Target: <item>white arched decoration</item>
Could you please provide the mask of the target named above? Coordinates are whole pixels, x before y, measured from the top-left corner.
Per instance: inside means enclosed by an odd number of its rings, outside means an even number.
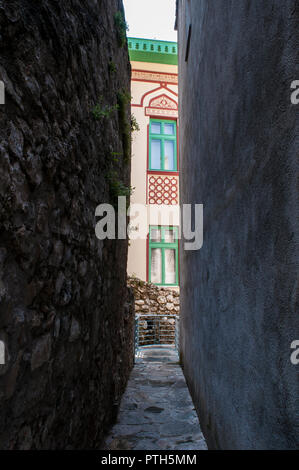
[[[162,83],[161,86],[152,90],[147,91],[141,98],[140,103],[132,103],[132,107],[140,108],[144,108],[145,112],[145,115],[150,116],[157,117],[168,117],[174,119],[178,119],[178,95],[172,90],[168,88]]]
[[[147,116],[160,117],[165,117],[178,118],[178,105],[176,101],[171,97],[163,93],[158,96],[154,97],[150,100],[149,104],[145,109],[145,113]]]

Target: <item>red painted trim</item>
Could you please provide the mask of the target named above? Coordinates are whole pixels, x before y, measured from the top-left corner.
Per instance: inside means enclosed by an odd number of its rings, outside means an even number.
[[[138,106],[143,107],[144,100],[146,97],[147,96],[160,90],[164,88],[160,85],[159,87],[151,90],[147,92],[142,96],[141,100],[141,104]]]
[[[160,90],[166,90],[171,93],[175,95],[176,96],[178,96],[178,94],[166,87],[161,86],[157,88],[156,88],[145,93],[142,97],[141,102],[141,106],[143,106],[144,100],[146,97],[147,96]]]
[[[156,114],[151,111],[151,110],[155,108],[144,107],[144,115],[153,119],[166,119],[174,121],[177,119],[178,111],[176,110],[174,110],[176,114],[174,117],[172,114],[171,116],[169,112],[168,115],[163,114],[159,113]],[[164,110],[161,108],[157,108],[157,109],[165,111],[165,108]]]
[[[177,97],[178,97],[178,93],[177,93],[170,89],[166,86],[167,87],[162,87],[165,89],[176,96]]]
[[[147,165],[146,170],[147,168],[147,174],[146,179],[147,177],[146,185],[147,183],[146,190],[146,201],[148,205],[148,178],[149,158],[149,140],[150,128],[150,124],[148,124],[147,129]]]
[[[150,109],[165,110],[178,111],[178,109],[172,109],[168,108],[156,107],[148,106],[146,107],[145,108],[145,109],[152,108]],[[177,104],[175,101],[171,100],[172,101]],[[176,118],[172,119],[174,120],[178,119]]]
[[[171,93],[177,97],[178,97],[178,94],[172,90],[161,84],[159,84],[161,85],[157,88],[150,90],[143,95],[141,99],[141,103],[139,104],[131,104],[132,107],[144,107],[144,100],[146,97],[147,96],[160,90],[166,90]]]
[[[132,71],[136,72],[147,73],[151,73],[163,75],[178,76],[178,73],[170,72],[161,72],[152,70],[144,69],[132,69]],[[165,64],[166,66],[172,64]]]
[[[164,175],[175,176],[179,176],[179,172],[177,171],[170,171],[152,170],[147,170],[147,174],[150,175]]]
[[[149,194],[154,193],[149,196],[149,204],[175,206],[179,206],[179,192],[178,194],[179,185],[178,183],[179,177],[172,174],[163,174],[159,173],[154,175],[152,174],[147,176],[148,180],[148,186]],[[165,186],[170,186],[166,191]],[[166,196],[164,195],[167,190],[168,195]],[[160,197],[157,193],[161,193]],[[175,186],[175,190],[173,189]]]
[[[180,240],[178,240],[178,287],[180,287]]]
[[[165,93],[161,93],[163,94],[153,97],[150,101],[148,107],[155,109],[166,109],[168,110],[170,108],[165,108],[157,107],[151,105],[153,101],[165,97],[170,100],[170,101],[176,105],[176,109],[174,110],[178,110],[178,105],[177,101],[176,101],[165,94]]]
[[[153,74],[159,74],[159,75],[167,77],[168,76],[174,77],[176,79],[176,83],[169,81],[165,78],[163,81],[163,83],[168,83],[166,84],[177,86],[178,84],[178,74],[170,73],[165,73],[161,72],[153,71],[146,70],[132,69],[132,72],[146,73]],[[157,80],[143,79],[132,78],[132,81],[136,81],[154,83],[161,83],[161,80]]]
[[[160,83],[160,80],[149,80],[133,78],[132,77],[131,81],[141,82],[148,83]],[[161,83],[166,83],[168,85],[178,86],[178,81],[177,83],[173,82],[171,82],[166,80]]]
[[[168,120],[172,121],[177,122],[177,118],[166,116],[168,117],[162,118],[163,117],[151,118],[153,119],[157,119],[158,121],[161,120]],[[163,108],[158,108],[161,109]]]
[[[178,120],[176,121],[177,129],[177,165],[178,173],[180,169],[180,165],[179,150],[179,131]]]

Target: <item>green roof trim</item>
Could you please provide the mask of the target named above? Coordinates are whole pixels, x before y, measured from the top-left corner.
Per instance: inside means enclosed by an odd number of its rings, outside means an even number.
[[[136,61],[154,63],[158,63],[172,65],[178,65],[178,46],[176,42],[171,42],[155,40],[128,37],[128,44],[130,59],[132,61]]]

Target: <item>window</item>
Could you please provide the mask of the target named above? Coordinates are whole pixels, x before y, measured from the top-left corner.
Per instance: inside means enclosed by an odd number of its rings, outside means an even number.
[[[158,120],[150,119],[149,155],[149,170],[173,171],[177,171],[177,128],[176,121],[162,120]]]
[[[149,281],[158,285],[178,286],[178,227],[150,227],[149,244]]]

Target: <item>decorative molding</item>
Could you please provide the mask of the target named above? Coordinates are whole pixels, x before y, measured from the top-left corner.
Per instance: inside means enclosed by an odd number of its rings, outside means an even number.
[[[148,204],[164,205],[168,205],[173,206],[179,204],[179,183],[178,176],[159,174],[160,175],[155,176],[152,174],[148,174]]]
[[[178,105],[177,102],[176,102],[165,94],[155,97],[150,101],[149,106],[149,107],[154,108],[169,109],[173,110],[177,110],[178,109]]]
[[[150,101],[149,106],[145,108],[145,115],[150,116],[165,117],[169,117],[178,118],[178,105],[176,101],[175,101],[165,94],[155,97]]]
[[[176,42],[170,42],[153,40],[138,38],[134,38],[128,37],[128,45],[129,53],[131,61],[157,63],[165,64],[178,65],[178,48]]]
[[[178,85],[178,75],[176,74],[170,74],[164,73],[139,70],[132,70],[132,80],[135,81],[142,81],[164,83]]]
[[[179,176],[179,171],[171,171],[163,170],[165,171],[159,170],[147,170],[147,174],[157,176],[158,173],[159,177],[161,175],[167,175],[168,177]]]
[[[158,87],[148,91],[145,93],[144,94],[141,99],[141,103],[140,104],[136,103],[132,103],[131,106],[134,107],[144,107],[144,101],[146,97],[161,90],[165,92],[166,91],[176,97],[178,97],[178,94],[172,90],[168,88],[166,84],[162,84]]]
[[[156,108],[151,108],[149,107],[145,109],[145,114],[146,116],[163,117],[175,118],[176,120],[178,117],[178,111],[176,110],[171,110],[165,109],[167,110]]]

